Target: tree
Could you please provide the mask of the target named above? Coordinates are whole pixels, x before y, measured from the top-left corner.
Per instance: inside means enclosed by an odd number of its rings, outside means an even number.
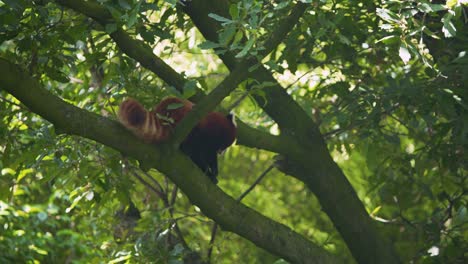
[[[0,75],[2,125],[0,131],[6,140],[2,143],[1,252],[6,252],[1,261],[37,260],[47,262],[114,260],[199,263],[212,261],[271,262],[279,258],[295,263],[328,263],[356,261],[360,263],[395,263],[401,261],[464,262],[466,245],[467,106],[466,7],[462,1],[385,3],[342,1],[108,1],[58,0],[54,1],[5,1],[0,6],[2,13]],[[222,158],[221,183],[217,187],[185,156],[178,151],[178,145],[202,116],[215,108],[235,111],[239,116],[237,145]],[[177,127],[169,142],[155,146],[142,143],[115,121],[115,110],[126,96],[137,98],[149,108],[166,95],[189,98],[198,105]],[[208,217],[216,223],[211,227],[205,223]],[[230,233],[252,242],[254,246]]]

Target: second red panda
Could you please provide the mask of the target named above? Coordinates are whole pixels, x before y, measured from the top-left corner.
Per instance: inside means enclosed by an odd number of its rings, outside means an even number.
[[[149,143],[158,143],[168,140],[174,128],[195,105],[190,101],[173,97],[169,97],[164,99],[150,111],[146,110],[139,102],[133,99],[128,99],[121,103],[118,115],[120,121],[125,127],[133,132],[138,137]],[[217,154],[221,152],[231,145],[232,145],[236,137],[236,127],[232,115],[224,115],[218,112],[210,112],[193,128],[191,132],[183,142],[180,147],[183,152],[190,157],[195,164],[215,183],[218,183],[216,177],[218,173],[217,158]]]

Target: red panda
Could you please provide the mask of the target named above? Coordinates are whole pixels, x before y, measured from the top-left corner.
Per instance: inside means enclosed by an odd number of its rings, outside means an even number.
[[[130,130],[138,137],[149,143],[159,143],[168,140],[174,128],[195,105],[190,101],[173,97],[169,97],[164,99],[150,111],[146,110],[139,102],[133,99],[127,99],[121,103],[118,115],[120,121],[126,128]],[[192,130],[185,140],[181,144],[180,149],[191,158],[194,163],[215,183],[218,183],[216,177],[218,173],[217,158],[217,154],[229,147],[235,141],[236,135],[236,128],[232,114],[227,115],[217,112],[210,112],[203,118],[199,122]]]

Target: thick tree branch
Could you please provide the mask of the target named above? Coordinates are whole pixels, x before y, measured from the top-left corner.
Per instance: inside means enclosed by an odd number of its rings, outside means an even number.
[[[249,74],[248,69],[251,65],[251,60],[245,60],[239,64],[238,67],[231,72],[213,91],[203,98],[194,106],[193,110],[188,113],[177,126],[171,141],[178,147],[181,142],[186,138],[192,129],[198,122],[218,105],[220,104],[222,100],[232,92]]]
[[[250,126],[239,120],[236,120],[237,126],[237,139],[236,144],[241,145],[247,147],[260,149],[265,150],[276,153],[284,153],[286,150],[296,146],[299,146],[294,138],[288,135],[282,135],[276,136],[256,128]]]
[[[288,133],[297,138],[299,136],[306,138],[310,141],[312,139],[321,139],[320,132],[317,126],[312,122],[304,122],[302,118],[305,114],[306,120],[310,120],[301,108],[283,89],[272,76],[270,72],[261,65],[250,75],[255,77],[259,82],[269,82],[277,84],[264,90],[266,93],[266,97],[258,96],[253,96],[262,107],[278,124],[282,129],[282,134]],[[228,11],[229,7],[228,1],[224,0],[217,1],[209,0],[200,0],[187,2],[183,7],[184,12],[188,14],[197,27],[207,40],[217,43],[218,35],[218,31],[222,28],[207,14],[214,13],[225,17],[229,17]],[[273,32],[273,36],[268,39],[265,44],[271,41],[278,45],[280,36],[285,37],[293,28],[295,24],[300,17],[298,15],[303,13],[306,9],[305,5],[300,3],[295,8],[292,14],[282,21],[278,27],[277,31]],[[228,51],[219,56],[225,64],[232,72],[236,68],[236,64],[240,63],[235,57],[234,53]],[[291,130],[299,126],[302,129]],[[316,143],[322,144],[323,140]],[[298,135],[301,131],[304,135]],[[284,113],[287,108],[287,115]],[[299,11],[302,7],[302,12]]]
[[[281,135],[288,135],[296,139],[298,148],[292,147],[281,153],[286,156],[295,169],[283,170],[305,182],[311,191],[315,193],[322,206],[346,242],[356,260],[360,263],[399,263],[398,258],[389,242],[379,234],[376,227],[348,180],[329,154],[326,144],[317,126],[276,81],[268,70],[261,66],[252,73],[259,82],[272,82],[277,84],[264,89],[265,96],[253,96],[259,105],[277,122],[281,130]],[[218,37],[217,33],[220,29],[219,25],[208,16],[209,13],[214,13],[228,18],[229,2],[225,0],[199,0],[187,2],[183,8],[207,40],[216,42]],[[219,56],[231,71],[236,68],[237,61],[232,53],[227,52]]]
[[[39,83],[16,65],[0,58],[0,88],[5,90],[17,98],[32,111],[40,115],[54,124],[56,128],[64,132],[88,138],[109,146],[125,154],[152,165],[167,176],[186,194],[193,204],[198,206],[206,215],[216,221],[223,229],[239,234],[257,245],[294,263],[335,263],[339,260],[321,248],[312,243],[286,226],[282,225],[237,202],[215,185],[182,153],[166,145],[161,145],[157,148],[139,141],[128,131],[116,122],[92,113],[85,111],[65,102],[41,87]]]
[[[154,55],[151,47],[142,41],[133,38],[120,28],[119,28],[110,35],[120,49],[130,57],[141,63],[141,65],[155,73],[166,83],[175,87],[178,91],[182,93],[186,79],[168,65],[160,58]],[[104,26],[107,24],[115,23],[110,13],[102,6],[95,2],[78,0],[55,0],[60,4],[92,18],[102,25]]]
[[[221,84],[216,87],[210,94],[203,98],[200,102],[181,122],[176,129],[173,139],[177,146],[185,139],[192,129],[199,121],[204,116],[210,111],[214,109],[231,92],[236,88],[238,84],[244,80],[249,75],[249,68],[253,66],[265,56],[269,54],[276,46],[280,44],[283,39],[296,24],[306,8],[305,4],[298,3],[291,13],[292,14],[281,21],[269,39],[265,41],[264,46],[265,50],[255,58],[247,58],[238,63],[235,68],[228,77],[223,80]]]
[[[289,16],[282,20],[277,27],[271,34],[269,38],[265,41],[263,46],[265,50],[261,52],[262,56],[263,57],[267,55],[281,43],[287,35],[295,26],[298,22],[300,18],[304,13],[307,8],[307,5],[301,2],[300,2],[295,5]]]

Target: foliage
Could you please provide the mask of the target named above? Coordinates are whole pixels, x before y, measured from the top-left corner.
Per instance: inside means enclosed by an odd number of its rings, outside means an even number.
[[[422,263],[461,263],[468,258],[467,204],[468,146],[468,11],[466,1],[313,1],[297,25],[284,40],[263,62],[291,95],[320,127],[331,153],[347,176],[372,217],[379,222],[385,235],[391,239],[402,259]],[[0,89],[0,262],[87,262],[110,261],[181,263],[204,258],[209,250],[212,224],[168,179],[156,171],[141,172],[136,161],[129,160],[110,148],[79,137],[59,135],[52,125],[27,109],[12,96]],[[205,40],[179,8],[183,2],[169,1],[104,0],[96,1],[110,13],[113,23],[102,25],[87,17],[51,1],[0,1],[0,56],[23,66],[49,90],[61,98],[88,111],[114,119],[118,104],[126,96],[137,98],[149,108],[166,95],[191,96],[195,87],[210,91],[228,72],[216,57],[231,51],[238,58],[258,56],[278,22],[288,15],[296,1],[230,1],[229,18],[211,13],[212,23],[222,25],[217,42]],[[347,247],[313,195],[301,182],[274,170],[242,201],[249,206],[290,227],[332,252],[351,259]],[[274,153],[234,145],[220,160],[220,187],[234,197],[239,197],[274,160]],[[155,53],[190,81],[182,92],[165,83],[120,50],[109,35],[119,28],[150,45]],[[214,263],[265,263],[279,261],[278,258],[233,234],[223,232],[216,237],[212,259]],[[227,109],[240,98],[246,98],[234,110],[241,120],[254,127],[273,134],[280,133],[276,125],[249,96],[263,93],[271,84],[246,81],[222,103]]]

